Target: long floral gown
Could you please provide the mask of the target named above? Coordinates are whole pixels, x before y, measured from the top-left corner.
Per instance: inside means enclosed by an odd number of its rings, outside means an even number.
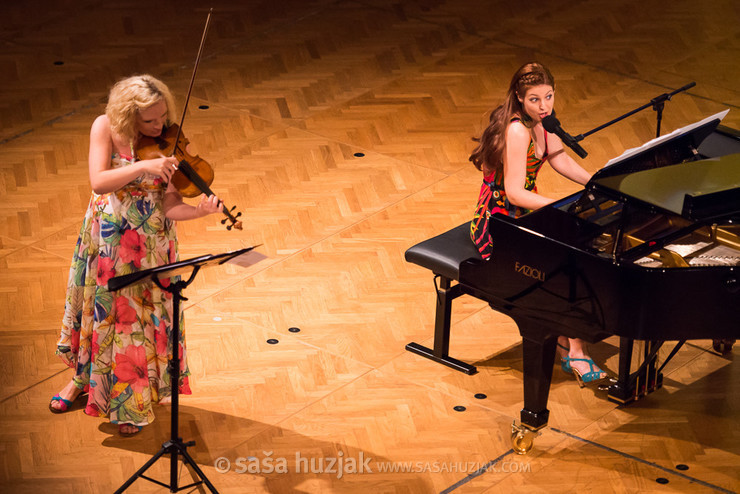
[[[111,422],[145,425],[154,419],[152,404],[171,394],[171,383],[167,365],[172,353],[172,294],[149,282],[134,284],[114,292],[107,290],[106,283],[113,277],[178,261],[176,230],[174,222],[166,218],[162,207],[165,185],[160,178],[146,175],[114,192],[100,195],[93,193],[86,212],[75,249],[69,275],[61,334],[56,354],[75,371],[74,380],[77,387],[89,391],[85,413],[93,416],[110,417]],[[180,393],[190,394],[186,361],[184,330],[180,314],[180,339],[178,346],[181,358],[181,372]],[[112,168],[123,167],[135,162],[132,158],[116,154],[112,158]],[[163,286],[167,286],[173,280],[163,280]]]

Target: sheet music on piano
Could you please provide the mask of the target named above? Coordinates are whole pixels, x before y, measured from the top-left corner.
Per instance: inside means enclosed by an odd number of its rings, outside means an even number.
[[[630,148],[617,157],[613,158],[606,163],[603,168],[606,168],[658,146],[680,135],[689,134],[691,131],[716,120],[718,125],[730,110],[728,109],[721,112],[717,113],[702,120],[681,128],[675,130],[670,133],[653,139],[636,148]]]

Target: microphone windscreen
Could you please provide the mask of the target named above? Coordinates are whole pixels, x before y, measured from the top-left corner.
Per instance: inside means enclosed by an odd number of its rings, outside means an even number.
[[[543,126],[547,132],[551,133],[555,133],[555,130],[560,126],[560,122],[555,116],[551,114],[543,118],[542,121]]]

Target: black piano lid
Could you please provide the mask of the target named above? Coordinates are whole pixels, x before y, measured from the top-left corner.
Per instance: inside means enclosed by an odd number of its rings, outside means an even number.
[[[651,169],[637,172],[594,179],[591,188],[626,202],[642,202],[671,212],[693,221],[715,220],[732,216],[740,213],[740,153],[720,157]]]
[[[611,160],[600,170],[596,172],[586,186],[586,190],[600,192],[617,200],[650,206],[677,214],[693,221],[700,221],[730,217],[740,212],[739,155],[694,161],[702,155],[697,151],[703,141],[714,133],[717,126],[729,110],[726,110],[652,140],[639,147],[628,150],[619,157]]]
[[[722,156],[740,152],[740,130],[724,126],[719,124],[713,133],[708,136],[702,143],[698,149],[701,159]]]
[[[649,141],[641,146],[625,151],[622,155],[607,162],[605,166],[593,175],[592,180],[615,175],[619,175],[659,167],[673,165],[696,158],[696,153],[703,140],[712,133],[729,110],[725,110],[695,123]],[[585,188],[590,189],[591,182]]]

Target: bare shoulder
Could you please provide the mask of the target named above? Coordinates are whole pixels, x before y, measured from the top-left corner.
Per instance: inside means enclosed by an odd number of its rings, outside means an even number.
[[[91,127],[91,135],[97,137],[102,137],[100,138],[108,137],[108,139],[111,135],[110,123],[108,117],[104,114],[98,116],[94,121]]]
[[[516,120],[509,123],[506,130],[506,140],[507,146],[528,146],[531,139],[530,131],[524,124],[517,120]]]

